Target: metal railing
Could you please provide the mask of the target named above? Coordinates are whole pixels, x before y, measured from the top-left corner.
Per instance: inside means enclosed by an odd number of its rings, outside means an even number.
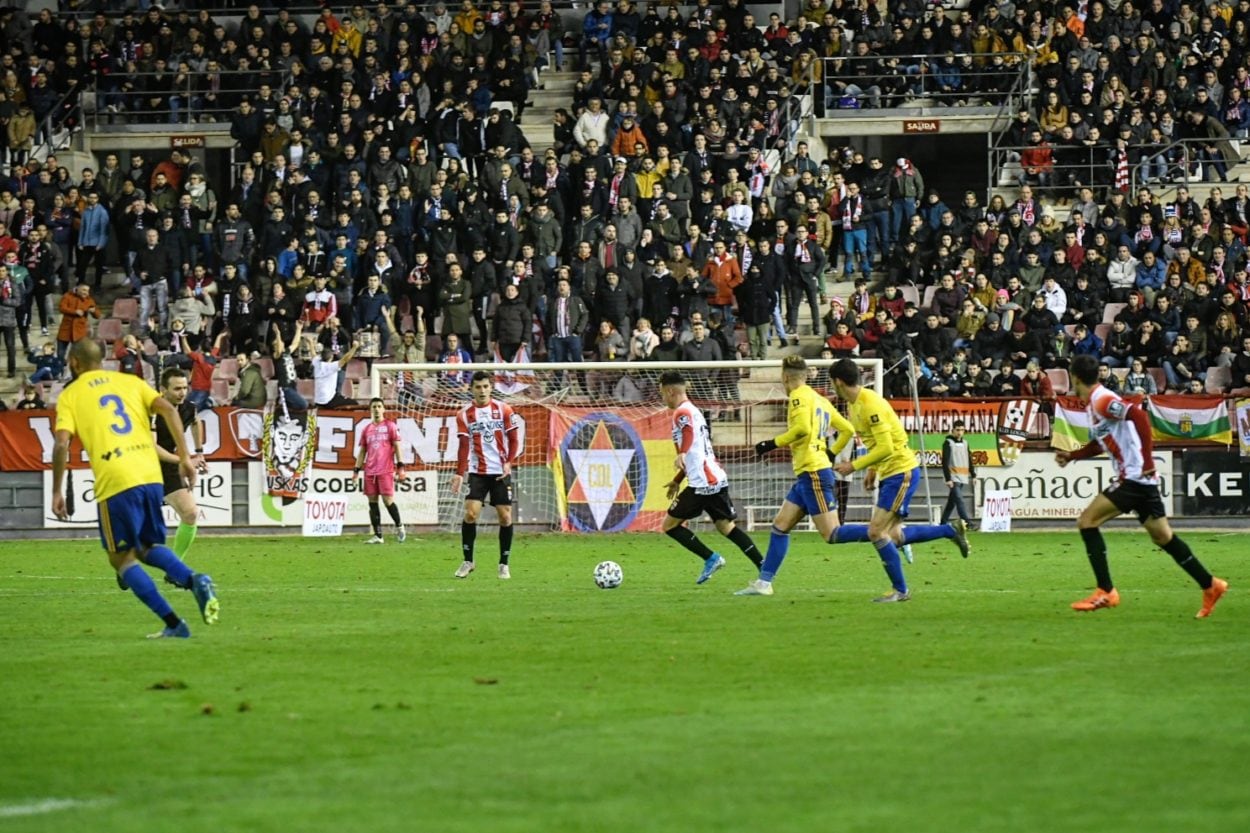
[[[262,78],[279,94],[288,80],[288,73],[270,69],[252,70],[235,70],[144,72],[129,72],[98,79],[95,89],[95,105],[89,116],[92,129],[105,131],[136,124],[188,124],[200,122],[229,122],[244,95],[254,100]]]
[[[1186,138],[1173,141],[1165,146],[1135,146],[1141,158],[1133,168],[1131,185],[1134,192],[1139,188],[1155,184],[1190,185],[1200,172],[1204,180],[1209,178],[1209,168],[1217,162],[1205,149],[1212,144],[1212,140],[1205,138]],[[1239,156],[1232,159],[1219,159],[1226,170],[1240,164],[1241,160]],[[1231,138],[1228,141],[1236,148],[1241,144],[1239,140]]]
[[[1130,166],[1127,178],[1117,184],[1118,158],[1113,155],[1110,145],[1080,146],[1049,145],[1051,162],[1038,171],[1027,171],[1021,155],[1037,149],[1033,146],[993,145],[989,160],[991,196],[994,189],[1029,184],[1042,193],[1062,193],[1089,186],[1101,201],[1117,186],[1132,193],[1143,187],[1158,184],[1186,185],[1198,180],[1199,172],[1205,180],[1210,178],[1209,167],[1217,162],[1206,150],[1212,141],[1204,138],[1186,138],[1161,146],[1130,145],[1130,153],[1141,158]],[[1241,158],[1217,160],[1227,169],[1239,165]]]
[[[964,53],[953,57],[925,55],[878,55],[819,58],[822,80],[812,79],[813,93],[819,113],[824,114],[831,110],[889,110],[901,108],[933,106],[984,107],[999,110],[1019,102],[1031,87],[1025,79],[1033,74],[1030,63],[1017,53]],[[995,57],[1003,59],[1001,64],[992,63]]]

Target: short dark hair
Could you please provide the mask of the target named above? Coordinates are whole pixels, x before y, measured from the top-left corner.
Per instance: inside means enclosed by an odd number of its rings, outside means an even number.
[[[659,386],[679,385],[683,386],[687,383],[684,377],[679,371],[673,370],[663,372],[659,378]]]
[[[161,376],[160,384],[162,388],[168,387],[172,380],[179,378],[187,378],[187,374],[182,369],[175,367],[165,369]]]
[[[833,380],[840,381],[849,386],[855,387],[860,385],[861,381],[861,376],[859,367],[853,360],[844,358],[840,360],[831,367],[830,372],[830,376]]]
[[[1098,360],[1091,355],[1084,354],[1076,356],[1072,360],[1069,369],[1070,374],[1083,384],[1090,385],[1094,384],[1098,378]]]
[[[372,406],[375,402],[385,404],[384,400],[380,397],[376,397],[371,398],[368,405]]]
[[[961,419],[956,419],[952,424],[952,429],[961,428],[965,428],[965,422]]]
[[[481,380],[492,380],[492,375],[489,371],[479,370],[473,373],[472,380],[474,383]]]

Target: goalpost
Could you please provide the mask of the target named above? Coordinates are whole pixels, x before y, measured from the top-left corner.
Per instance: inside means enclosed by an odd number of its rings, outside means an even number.
[[[676,469],[668,412],[658,396],[657,378],[666,370],[679,370],[688,380],[688,394],[706,415],[716,451],[728,474],[739,517],[748,530],[767,527],[794,479],[788,454],[779,451],[759,460],[753,445],[785,431],[787,405],[779,360],[726,362],[644,362],[405,364],[374,362],[370,374],[370,389],[360,394],[379,395],[397,416],[409,471],[427,471],[426,481],[437,484],[438,526],[451,531],[459,527],[463,496],[450,493],[448,486],[458,456],[454,414],[469,401],[469,380],[476,370],[493,375],[493,397],[509,403],[518,416],[525,448],[514,472],[514,523],[575,532],[623,532],[658,531],[669,502],[663,490]],[[847,490],[846,520],[863,522],[870,516],[873,497],[862,489],[862,475],[857,472]],[[837,403],[827,374],[833,360],[808,360],[811,385]],[[857,359],[866,385],[883,394],[885,369],[880,359]],[[482,522],[494,523],[494,512],[483,512]]]

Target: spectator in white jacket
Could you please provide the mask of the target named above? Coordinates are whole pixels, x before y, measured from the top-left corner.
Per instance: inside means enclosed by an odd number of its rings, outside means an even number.
[[[1129,293],[1135,289],[1136,281],[1136,271],[1139,261],[1131,255],[1128,245],[1119,245],[1116,258],[1109,263],[1107,270],[1107,277],[1110,288],[1110,300],[1117,303],[1126,301]]]
[[[610,117],[602,108],[602,100],[593,97],[588,103],[587,108],[578,119],[574,127],[574,138],[584,150],[587,146],[588,142],[592,139],[596,140],[600,147],[606,147],[608,143],[608,127],[610,123]]]

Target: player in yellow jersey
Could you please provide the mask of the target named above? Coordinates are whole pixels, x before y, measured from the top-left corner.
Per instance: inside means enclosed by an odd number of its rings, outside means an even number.
[[[871,541],[876,548],[893,587],[892,592],[874,600],[878,602],[898,602],[910,599],[896,543],[905,545],[942,538],[952,538],[965,558],[969,551],[965,524],[961,519],[952,524],[902,526],[909,511],[909,503],[924,473],[908,444],[908,438],[901,421],[888,402],[875,392],[862,386],[859,368],[852,360],[843,359],[831,367],[830,374],[837,395],[848,403],[850,421],[867,449],[867,454],[837,464],[835,468],[839,474],[849,474],[858,470],[865,470],[864,487],[869,490],[879,481],[878,498],[868,525],[846,525],[839,528],[829,542]]]
[[[218,620],[219,606],[211,577],[193,571],[164,545],[166,533],[161,508],[164,498],[163,477],[151,428],[152,414],[163,417],[176,444],[179,470],[188,488],[194,487],[196,471],[189,454],[183,425],[176,408],[136,375],[102,370],[102,351],[97,343],[86,338],[72,344],[68,364],[75,378],[58,399],[53,458],[53,512],[59,518],[68,519],[63,483],[72,437],[78,436],[91,462],[101,539],[122,587],[131,591],[165,623],[164,629],[152,637],[190,637],[189,627],[173,610],[139,562],[163,571],[170,583],[193,592],[205,623],[213,624]]]
[[[774,519],[768,548],[758,577],[735,595],[773,595],[772,582],[788,551],[789,533],[800,520],[809,515],[823,538],[829,541],[838,527],[836,491],[832,457],[851,441],[853,427],[829,401],[807,385],[808,366],[801,356],[791,355],[783,361],[782,378],[788,399],[787,431],[775,438],[762,441],[756,445],[756,454],[762,456],[781,446],[790,448],[796,480]],[[838,437],[830,449],[830,438]]]

